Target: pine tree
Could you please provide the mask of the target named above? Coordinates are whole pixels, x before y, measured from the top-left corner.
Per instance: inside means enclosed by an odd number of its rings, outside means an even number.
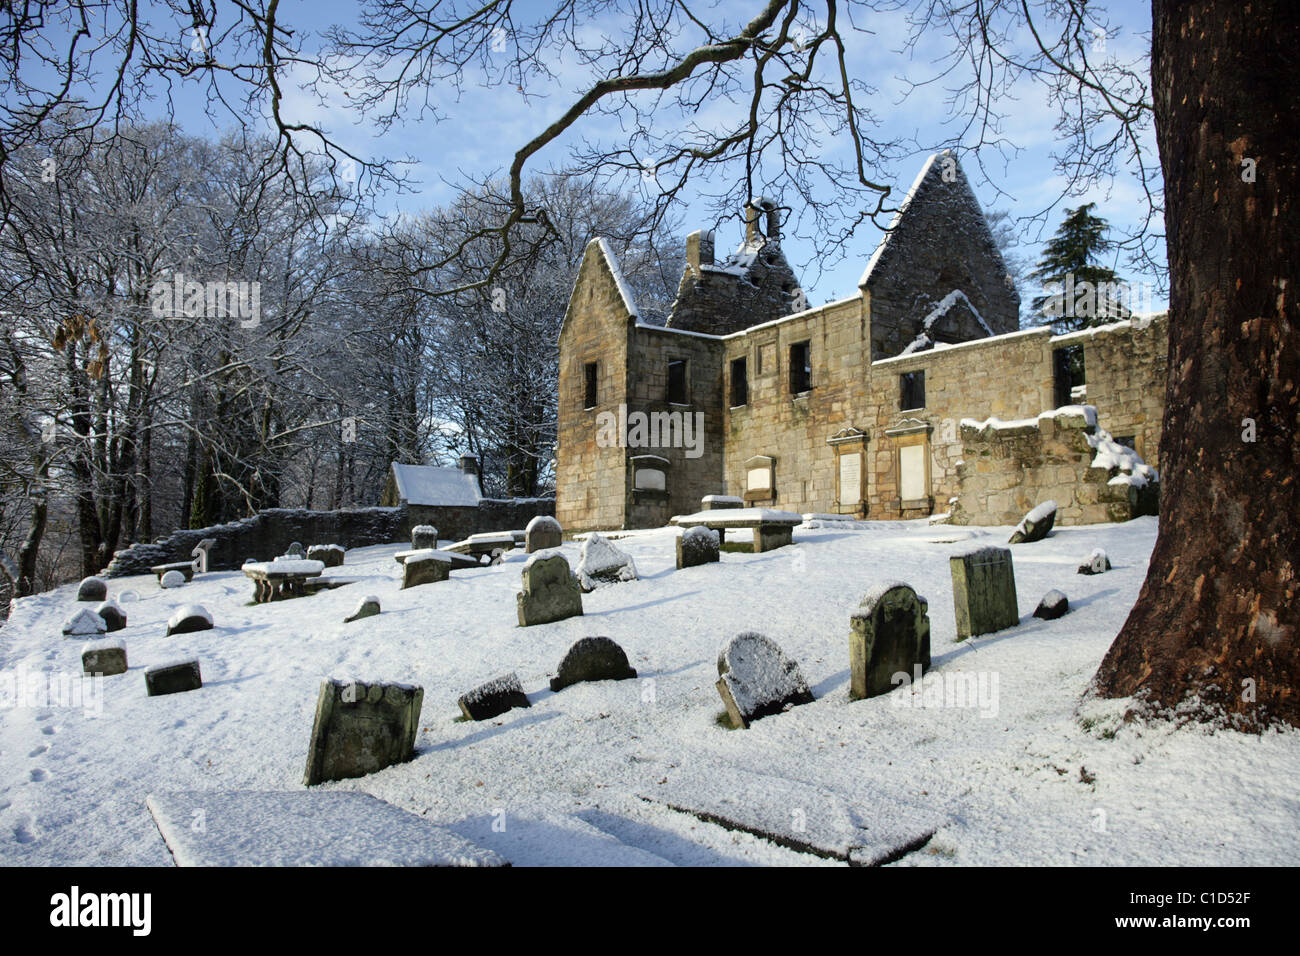
[[[1047,293],[1034,298],[1033,311],[1052,324],[1058,332],[1072,331],[1092,325],[1100,325],[1130,315],[1120,301],[1118,286],[1120,282],[1113,270],[1095,263],[1095,258],[1113,245],[1104,237],[1109,226],[1105,220],[1093,214],[1095,203],[1087,203],[1075,209],[1067,209],[1065,218],[1030,277],[1042,282]]]

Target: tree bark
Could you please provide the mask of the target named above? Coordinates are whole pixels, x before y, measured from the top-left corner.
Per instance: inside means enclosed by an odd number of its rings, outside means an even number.
[[[1296,575],[1300,554],[1300,352],[1296,300],[1300,259],[1300,180],[1294,110],[1300,67],[1293,45],[1300,34],[1300,5],[1292,0],[1171,2],[1153,3],[1153,78],[1156,127],[1165,183],[1168,260],[1171,272],[1169,376],[1161,449],[1163,479],[1160,530],[1141,595],[1097,673],[1095,687],[1103,697],[1138,696],[1167,709],[1197,697],[1197,719],[1229,718],[1237,726],[1261,727],[1277,720],[1300,726],[1300,613]]]

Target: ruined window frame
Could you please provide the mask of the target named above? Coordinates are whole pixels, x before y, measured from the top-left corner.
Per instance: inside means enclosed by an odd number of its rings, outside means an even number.
[[[584,410],[594,409],[598,403],[598,362],[584,362]]]
[[[787,352],[788,358],[788,385],[791,395],[796,397],[812,390],[811,339],[790,344]],[[803,362],[797,362],[796,358],[797,350],[802,350]],[[802,384],[803,388],[795,387]]]
[[[732,359],[730,363],[729,394],[729,407],[736,408],[747,406],[749,396],[747,362],[747,356],[740,356]],[[739,379],[737,375],[738,365],[740,372]],[[739,397],[740,401],[735,400]]]
[[[899,373],[900,398],[899,403],[900,411],[912,411],[926,408],[926,391],[925,368]],[[909,398],[914,399],[919,398],[919,403],[909,402]]]
[[[689,360],[685,358],[670,359],[667,364],[666,399],[667,404],[674,405],[691,405],[690,398],[689,369]],[[680,392],[680,400],[674,397],[673,376],[674,367],[681,367]]]

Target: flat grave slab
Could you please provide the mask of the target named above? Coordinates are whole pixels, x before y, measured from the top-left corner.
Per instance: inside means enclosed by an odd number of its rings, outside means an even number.
[[[311,791],[262,792],[250,791],[191,791],[148,795],[146,804],[177,866],[509,866],[502,856],[406,811],[364,793]]]

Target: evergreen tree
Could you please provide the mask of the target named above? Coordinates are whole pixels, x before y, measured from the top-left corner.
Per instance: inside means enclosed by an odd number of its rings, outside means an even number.
[[[1033,311],[1061,332],[1072,331],[1092,325],[1101,325],[1129,316],[1129,311],[1121,304],[1118,285],[1121,281],[1112,270],[1094,261],[1113,245],[1104,237],[1109,226],[1105,220],[1093,214],[1094,202],[1066,211],[1066,217],[1030,277],[1043,283],[1046,294],[1038,296],[1032,302]]]

